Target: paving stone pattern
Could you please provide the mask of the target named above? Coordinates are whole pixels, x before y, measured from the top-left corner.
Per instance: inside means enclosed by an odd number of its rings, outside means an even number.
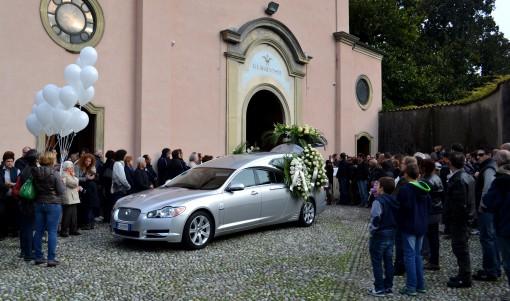
[[[18,257],[17,239],[0,240],[0,300],[377,300],[366,293],[373,281],[368,253],[368,210],[354,207],[329,206],[313,227],[303,228],[287,225],[265,228],[219,238],[205,249],[196,251],[186,251],[175,245],[126,241],[113,238],[104,224],[92,231],[82,231],[83,235],[59,240],[58,256],[62,264],[55,268],[48,268],[27,263]],[[442,241],[441,262],[443,269],[438,272],[427,272],[426,279],[429,292],[414,300],[494,300],[506,291],[506,278],[494,283],[475,283],[473,288],[460,290],[446,289],[445,280],[454,273],[454,258],[450,251],[449,241]],[[478,237],[471,240],[473,267],[478,268],[481,259]],[[384,300],[410,300],[396,293],[393,297],[385,297]],[[403,277],[396,277],[396,291],[403,285]]]

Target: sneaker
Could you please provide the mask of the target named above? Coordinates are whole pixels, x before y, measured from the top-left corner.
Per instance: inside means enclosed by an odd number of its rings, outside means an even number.
[[[482,270],[479,270],[477,273],[472,276],[473,279],[478,281],[482,281],[493,282],[498,281],[498,277],[494,275],[491,275]]]
[[[391,288],[387,288],[386,290],[385,288],[385,295],[390,296],[394,295],[393,294],[393,290]]]
[[[75,232],[71,232],[70,235],[75,236],[81,235],[81,233],[77,231]]]
[[[425,288],[421,289],[416,289],[416,291],[417,293],[426,294],[427,292]]]
[[[404,288],[400,289],[399,293],[404,295],[413,296],[417,296],[417,292],[415,291],[408,290],[407,287],[402,287]]]
[[[34,264],[36,265],[40,265],[45,263],[48,262],[44,259],[35,259],[35,260]]]
[[[385,292],[384,290],[378,291],[377,291],[374,289],[370,289],[368,292],[368,294],[376,297],[385,297]]]
[[[472,229],[470,232],[471,235],[479,235],[480,233],[480,231],[476,229]]]
[[[59,261],[55,260],[49,260],[47,263],[47,267],[56,267],[59,263]]]
[[[63,238],[69,237],[69,234],[67,233],[61,232],[59,236]]]
[[[458,278],[457,279],[451,280],[447,282],[447,286],[451,288],[468,288],[472,286],[472,284],[470,280],[466,280]]]

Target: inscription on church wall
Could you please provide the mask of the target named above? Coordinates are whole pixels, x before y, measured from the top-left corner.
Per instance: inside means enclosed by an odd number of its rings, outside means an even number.
[[[292,80],[287,71],[287,68],[284,61],[278,52],[271,47],[266,45],[258,45],[247,58],[247,61],[243,67],[241,75],[241,86],[244,88],[249,89],[251,85],[267,82],[276,84],[282,88],[283,92],[292,93]]]

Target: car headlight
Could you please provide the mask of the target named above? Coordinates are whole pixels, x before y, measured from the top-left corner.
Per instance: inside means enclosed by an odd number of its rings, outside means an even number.
[[[156,210],[151,211],[147,213],[147,218],[170,218],[175,217],[181,214],[185,211],[185,207],[164,207],[164,208]]]

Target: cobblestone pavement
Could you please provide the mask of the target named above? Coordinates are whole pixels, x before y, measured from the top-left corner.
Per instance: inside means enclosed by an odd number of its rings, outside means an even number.
[[[185,251],[176,246],[163,243],[143,243],[113,239],[105,225],[91,231],[82,231],[83,235],[59,240],[58,254],[62,264],[56,268],[48,268],[27,263],[18,258],[17,239],[8,239],[0,242],[0,300],[374,300],[365,293],[372,284],[372,276],[367,247],[367,222],[368,210],[351,207],[331,206],[321,215],[314,226],[309,228],[300,228],[290,225],[272,227],[219,238],[205,249],[197,251]],[[475,283],[473,288],[461,290],[446,289],[445,280],[454,273],[454,260],[449,248],[449,241],[442,241],[442,271],[425,274],[429,292],[415,300],[494,300],[506,290],[505,279],[495,283]],[[480,260],[479,244],[476,236],[472,243],[474,268],[478,268]],[[403,286],[403,277],[396,277],[395,289]],[[410,300],[396,294],[387,300]]]

